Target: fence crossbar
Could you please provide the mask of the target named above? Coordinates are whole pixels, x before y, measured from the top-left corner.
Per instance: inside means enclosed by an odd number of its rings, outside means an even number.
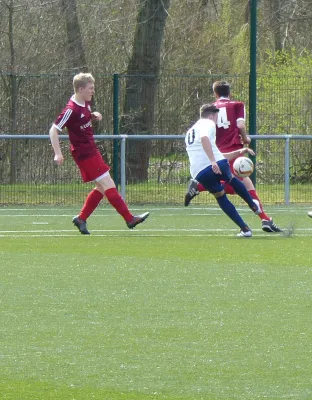
[[[121,141],[120,151],[121,163],[121,195],[126,199],[126,140],[183,140],[186,135],[127,135],[125,134],[115,135],[100,134],[95,136],[95,140],[106,140]],[[285,158],[284,167],[285,171],[284,178],[284,203],[289,206],[290,202],[290,140],[312,140],[312,135],[286,135],[288,134],[280,135],[267,135],[255,135],[249,136],[254,140],[281,140],[285,141],[285,147],[284,154]],[[48,140],[50,139],[49,135],[39,135],[35,134],[31,135],[11,134],[0,134],[0,140]],[[68,135],[60,134],[59,139],[64,140],[68,140]]]

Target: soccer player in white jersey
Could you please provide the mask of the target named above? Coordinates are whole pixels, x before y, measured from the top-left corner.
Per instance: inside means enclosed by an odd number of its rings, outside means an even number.
[[[219,110],[215,105],[205,104],[200,109],[200,118],[188,131],[185,138],[186,148],[189,158],[191,176],[203,185],[208,191],[214,195],[220,207],[233,221],[240,229],[239,237],[251,237],[252,233],[250,229],[238,213],[235,207],[229,200],[226,195],[221,181],[231,184],[238,195],[245,201],[256,215],[260,212],[259,202],[253,200],[242,182],[235,177],[231,173],[228,160],[230,160],[246,153],[254,154],[252,150],[248,148],[243,148],[227,153],[222,154],[216,145],[216,124]]]
[[[230,95],[230,86],[228,82],[224,81],[216,81],[213,85],[213,90],[216,100],[213,104],[219,109],[218,118],[216,125],[216,144],[222,153],[230,152],[248,146],[251,140],[247,135],[246,130],[245,117],[245,104],[240,101],[233,100]],[[274,223],[272,217],[268,216],[264,210],[257,192],[250,177],[237,178],[242,181],[253,199],[258,201],[261,209],[261,211],[258,216],[262,224],[262,230],[269,233],[278,233],[283,231]],[[191,200],[201,192],[206,190],[202,185],[191,179],[189,184],[188,191],[185,196],[185,206],[188,206]],[[232,186],[225,183],[224,188],[226,194],[231,195],[236,194]],[[232,172],[235,159],[230,160],[230,167]]]

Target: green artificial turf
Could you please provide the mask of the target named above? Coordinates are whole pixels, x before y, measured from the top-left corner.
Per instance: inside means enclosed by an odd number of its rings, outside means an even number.
[[[205,208],[192,206],[185,208],[152,208],[150,218],[131,232],[112,209],[101,208],[89,220],[90,237],[82,235],[72,226],[71,217],[76,211],[66,208],[0,208],[1,317],[0,366],[0,399],[11,400],[157,400],[312,399],[311,341],[312,337],[312,252],[311,248],[312,220],[307,217],[305,209],[298,207],[274,207],[269,210],[277,224],[288,229],[285,235],[271,235],[260,231],[260,220],[244,207],[240,208],[242,215],[255,231],[252,239],[235,238],[237,230],[234,224],[215,207]]]

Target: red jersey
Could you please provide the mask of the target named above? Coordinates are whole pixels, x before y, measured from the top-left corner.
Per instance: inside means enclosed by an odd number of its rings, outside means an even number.
[[[245,106],[243,102],[237,101],[233,101],[227,98],[222,97],[213,103],[219,109],[217,125],[216,134],[216,143],[218,148],[223,152],[228,152],[236,150],[243,147],[237,126],[237,121],[241,120],[245,122]]]
[[[91,119],[91,107],[89,101],[82,104],[78,103],[72,96],[64,109],[55,121],[54,125],[60,132],[65,127],[67,128],[70,142],[70,149],[75,160],[80,160],[88,158],[95,155],[98,150],[95,144]]]

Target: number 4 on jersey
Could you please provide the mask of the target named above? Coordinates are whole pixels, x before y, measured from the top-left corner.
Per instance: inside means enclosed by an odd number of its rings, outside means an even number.
[[[221,128],[228,129],[230,125],[230,121],[228,120],[226,107],[223,107],[219,108],[219,110],[217,124],[218,128]]]

